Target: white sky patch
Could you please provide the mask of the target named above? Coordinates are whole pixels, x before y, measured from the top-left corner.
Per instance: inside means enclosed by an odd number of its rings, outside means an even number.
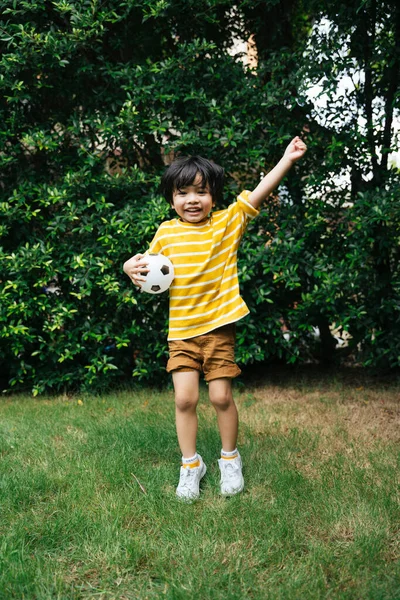
[[[365,136],[367,123],[365,116],[361,112],[353,96],[357,88],[364,85],[365,79],[363,70],[359,68],[355,60],[349,62],[348,51],[349,39],[343,39],[342,49],[337,51],[341,59],[347,58],[348,63],[353,64],[352,68],[347,67],[347,72],[343,69],[342,74],[338,74],[334,90],[325,91],[328,81],[326,76],[322,77],[319,82],[313,85],[305,83],[303,92],[313,105],[312,117],[320,124],[328,127],[337,131],[350,124],[356,114],[357,118],[357,126],[360,132]],[[376,130],[383,130],[384,105],[383,98],[375,97],[373,101],[373,119]],[[325,18],[314,26],[323,35],[329,36],[330,31],[337,28]],[[400,168],[400,148],[389,155],[389,168]],[[400,133],[400,116],[398,112],[394,115],[393,124],[394,136],[397,140]],[[381,150],[377,147],[377,156],[381,157]],[[340,107],[344,107],[347,110],[340,114]],[[339,181],[343,181],[341,176]]]

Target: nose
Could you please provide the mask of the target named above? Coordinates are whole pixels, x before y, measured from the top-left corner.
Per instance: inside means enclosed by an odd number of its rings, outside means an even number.
[[[195,193],[190,193],[187,198],[187,202],[190,203],[197,203],[197,194]]]

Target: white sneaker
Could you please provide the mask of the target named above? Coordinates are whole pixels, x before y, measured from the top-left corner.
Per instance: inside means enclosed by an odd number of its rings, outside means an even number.
[[[240,455],[236,458],[228,460],[222,458],[218,460],[221,476],[221,494],[224,496],[231,496],[241,492],[244,488],[244,481],[242,473],[242,463]]]
[[[198,499],[200,494],[199,488],[200,482],[206,472],[206,466],[201,456],[199,454],[200,466],[196,467],[181,467],[180,472],[180,477],[178,486],[176,490],[176,494],[180,499],[190,501]]]

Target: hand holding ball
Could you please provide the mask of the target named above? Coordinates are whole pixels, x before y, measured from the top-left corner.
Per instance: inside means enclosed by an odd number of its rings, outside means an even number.
[[[174,278],[174,268],[172,263],[168,258],[161,254],[149,254],[145,256],[148,272],[143,274],[146,280],[141,283],[141,289],[147,293],[156,294],[164,292],[169,288]]]

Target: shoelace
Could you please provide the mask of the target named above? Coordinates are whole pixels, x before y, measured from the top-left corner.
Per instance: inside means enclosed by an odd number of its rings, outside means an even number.
[[[228,479],[230,479],[236,476],[236,475],[239,470],[239,465],[237,464],[233,464],[229,462],[226,462],[228,463],[223,465],[223,470],[224,476]]]
[[[191,469],[187,467],[188,468],[184,468],[183,472],[180,477],[180,487],[187,488],[187,487],[191,487],[191,480],[194,478],[195,474],[194,469]]]

